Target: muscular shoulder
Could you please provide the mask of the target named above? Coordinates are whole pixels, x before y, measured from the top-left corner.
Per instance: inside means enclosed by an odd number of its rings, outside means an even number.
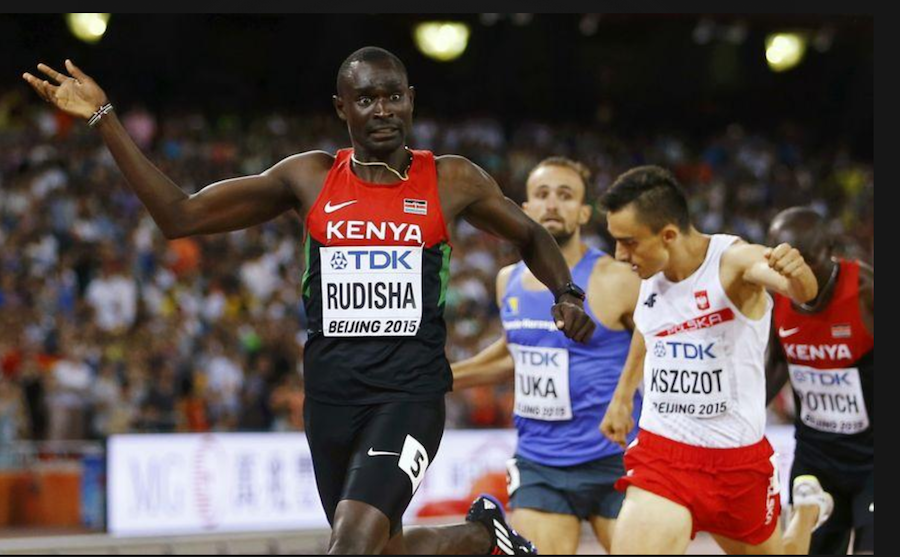
[[[615,308],[615,315],[606,316],[608,320],[618,322],[621,315],[630,315],[634,310],[639,296],[641,283],[640,277],[632,271],[630,265],[620,262],[609,256],[605,256],[598,259],[593,269],[588,287],[588,295],[591,302],[591,308],[598,317]]]
[[[726,248],[722,255],[722,266],[749,266],[761,259],[767,247],[761,245],[749,243],[743,239],[739,238]]]
[[[638,275],[632,271],[630,265],[616,260],[616,259],[608,255],[598,259],[594,266],[591,276],[591,281],[592,285],[602,286],[606,289],[622,289],[623,293],[631,293],[633,290],[635,297],[640,287],[640,279]]]
[[[335,161],[335,155],[322,151],[309,151],[289,156],[279,162],[263,174],[277,179],[284,185],[291,189],[296,197],[302,200],[304,206],[310,206],[324,184],[326,178]]]
[[[442,155],[435,157],[435,161],[438,178],[441,183],[447,182],[457,186],[477,186],[484,183],[489,183],[491,179],[489,175],[475,163],[465,157],[458,155]]]
[[[768,248],[762,245],[749,243],[743,239],[739,239],[726,248],[722,255],[720,266],[720,276],[726,288],[734,281],[740,281],[740,285],[744,283],[745,273],[755,265],[766,262],[765,253]],[[756,290],[757,286],[746,284]]]
[[[323,172],[327,173],[334,164],[335,158],[333,154],[323,151],[317,150],[315,151],[309,151],[292,155],[283,159],[269,170],[268,169],[267,173],[281,177],[291,178],[306,174],[315,174]]]

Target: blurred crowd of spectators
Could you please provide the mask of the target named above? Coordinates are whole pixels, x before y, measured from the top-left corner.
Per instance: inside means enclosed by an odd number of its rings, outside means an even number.
[[[0,443],[23,439],[100,439],[119,432],[303,430],[303,351],[305,320],[299,286],[302,273],[302,223],[293,213],[245,231],[167,241],[130,190],[94,131],[44,105],[29,105],[9,95],[0,98]],[[874,171],[871,162],[855,160],[842,144],[808,136],[791,124],[758,135],[737,124],[696,135],[659,131],[622,136],[595,122],[558,124],[524,121],[509,129],[491,117],[446,118],[418,117],[410,147],[466,155],[491,173],[513,200],[523,201],[525,179],[532,166],[548,155],[566,155],[585,162],[595,171],[591,187],[599,194],[625,169],[650,162],[672,168],[689,193],[696,225],[703,232],[728,231],[762,243],[769,220],[780,209],[796,204],[811,205],[830,219],[842,253],[874,263]],[[155,115],[138,106],[119,113],[130,134],[161,170],[189,194],[220,179],[261,172],[287,155],[310,149],[334,150],[349,145],[345,128],[331,113],[302,116],[277,113],[248,118],[225,114],[213,118],[197,113]],[[518,260],[512,248],[463,222],[451,223],[454,250],[445,317],[448,324],[448,354],[452,362],[470,356],[501,336],[493,292],[497,269]],[[513,393],[510,384],[452,393],[448,399],[448,427],[511,427]],[[603,249],[611,248],[600,215],[586,228],[586,241]]]

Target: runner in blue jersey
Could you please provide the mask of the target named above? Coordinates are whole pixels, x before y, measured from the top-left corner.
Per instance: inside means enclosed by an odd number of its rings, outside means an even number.
[[[497,301],[506,335],[474,357],[453,365],[454,389],[503,382],[515,377],[515,422],[518,433],[517,455],[509,462],[509,493],[513,527],[531,540],[542,554],[573,554],[577,549],[583,519],[590,522],[600,543],[609,551],[612,530],[624,497],[612,485],[624,474],[623,449],[602,435],[599,427],[628,354],[633,326],[632,318],[641,283],[630,267],[581,242],[580,227],[590,221],[589,172],[583,164],[561,157],[551,157],[536,165],[526,181],[527,201],[522,205],[528,215],[544,226],[555,237],[577,283],[587,285],[585,307],[598,325],[588,344],[579,345],[564,338],[546,312],[553,303],[553,295],[520,263],[502,269],[497,278]],[[641,405],[640,393],[635,395],[634,423],[638,422]]]

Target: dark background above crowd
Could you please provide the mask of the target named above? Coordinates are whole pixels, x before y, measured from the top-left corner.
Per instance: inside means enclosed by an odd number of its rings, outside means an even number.
[[[565,122],[590,123],[621,136],[668,129],[701,136],[707,129],[739,121],[764,131],[788,118],[824,144],[842,141],[859,157],[872,158],[874,72],[873,23],[872,16],[648,14],[409,14],[165,15],[113,14],[104,38],[93,46],[73,39],[61,15],[0,15],[0,89],[24,88],[19,76],[41,60],[62,69],[63,58],[72,58],[104,85],[113,100],[125,106],[140,102],[159,113],[202,110],[211,115],[229,112],[254,115],[276,108],[302,113],[329,111],[337,66],[355,49],[372,43],[395,52],[406,63],[412,84],[418,88],[417,113],[450,119],[458,115],[488,114],[509,129],[524,117]],[[448,64],[431,60],[417,50],[412,35],[413,25],[424,20],[451,20],[469,23],[472,32],[466,52]],[[803,62],[790,71],[775,74],[766,64],[764,39],[770,32],[804,31],[811,39]]]

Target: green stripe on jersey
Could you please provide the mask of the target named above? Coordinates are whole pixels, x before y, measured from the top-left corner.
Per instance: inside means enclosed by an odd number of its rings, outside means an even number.
[[[445,302],[446,293],[449,282],[450,272],[450,260],[452,248],[448,243],[444,242],[439,245],[443,256],[442,261],[442,266],[439,274],[440,278],[441,286],[439,301],[439,306],[443,306]]]
[[[308,231],[304,243],[304,256],[305,268],[301,283],[303,295],[304,298],[309,298],[310,294],[310,290],[309,277],[311,264],[310,259],[310,249],[311,237]]]

